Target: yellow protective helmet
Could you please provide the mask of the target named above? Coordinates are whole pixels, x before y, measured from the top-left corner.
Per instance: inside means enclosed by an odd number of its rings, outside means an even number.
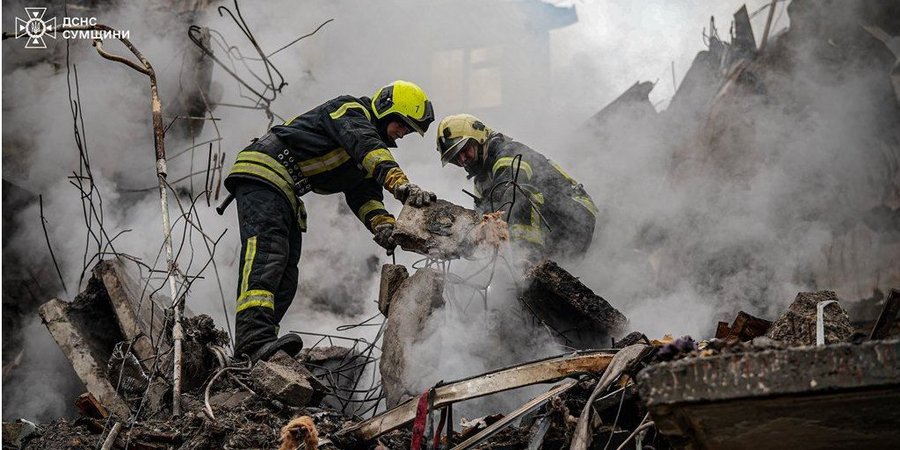
[[[422,136],[434,120],[433,106],[424,91],[417,85],[407,81],[398,80],[379,89],[372,98],[372,108],[377,119],[381,119],[394,114],[401,119],[414,130]]]
[[[470,140],[476,141],[479,145],[483,145],[487,139],[492,129],[485,126],[483,122],[473,115],[467,114],[458,114],[445,117],[439,124],[437,136],[437,149],[441,155],[441,162],[444,167],[449,162],[454,163],[457,156]]]

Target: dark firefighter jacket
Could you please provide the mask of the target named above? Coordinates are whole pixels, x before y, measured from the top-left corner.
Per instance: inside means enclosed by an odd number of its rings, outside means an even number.
[[[544,249],[550,239],[549,233],[553,233],[555,240],[566,239],[565,233],[580,229],[592,234],[598,210],[591,198],[580,184],[569,175],[557,164],[529,147],[498,132],[492,132],[485,144],[486,148],[485,160],[473,177],[476,197],[476,210],[482,214],[499,210],[508,211],[510,203],[515,198],[509,220],[511,239],[523,241],[540,250]],[[513,179],[522,189],[517,191],[512,185]],[[582,224],[572,223],[587,221],[591,223]]]
[[[384,207],[382,187],[393,193],[396,187],[409,181],[388,149],[390,141],[379,134],[371,107],[371,100],[366,97],[341,96],[327,102],[272,129],[268,135],[254,142],[238,154],[236,161],[225,181],[226,188],[232,193],[238,180],[244,178],[264,181],[282,193],[300,218],[301,228],[305,231],[305,213],[300,197],[310,190],[322,194],[343,193],[348,206],[370,231],[376,226],[394,220]]]

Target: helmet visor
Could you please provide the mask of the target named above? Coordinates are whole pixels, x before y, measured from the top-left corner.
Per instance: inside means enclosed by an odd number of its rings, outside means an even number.
[[[456,165],[460,165],[455,161],[458,155],[466,145],[471,138],[466,136],[462,136],[451,138],[439,137],[439,144],[441,152],[441,158],[442,166],[446,166],[447,163],[452,163]]]
[[[404,122],[407,125],[413,130],[423,136],[429,127],[430,123],[434,121],[434,115],[432,103],[428,100],[425,100],[424,105],[425,110],[422,115],[421,119],[417,120],[402,113],[398,112],[396,113]]]
[[[412,130],[418,133],[423,136],[425,131],[420,125],[416,123],[416,121],[402,114],[395,114],[402,119],[405,125],[406,125]]]

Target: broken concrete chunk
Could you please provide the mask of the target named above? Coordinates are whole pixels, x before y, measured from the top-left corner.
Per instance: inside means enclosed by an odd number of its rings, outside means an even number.
[[[210,397],[210,404],[214,410],[226,409],[227,410],[234,409],[240,406],[244,401],[252,396],[252,394],[246,391],[240,390],[242,391],[227,391],[218,393]]]
[[[858,345],[843,343],[821,347],[798,347],[726,354],[703,358],[690,358],[652,365],[637,374],[637,384],[642,398],[660,432],[672,439],[686,441],[679,447],[712,449],[813,448],[899,448],[900,430],[896,425],[900,417],[895,406],[900,399],[900,342],[895,341],[871,341]]]
[[[114,345],[123,339],[116,327],[102,327],[97,325],[114,320],[103,290],[91,280],[86,291],[78,296],[72,304],[54,298],[41,306],[39,312],[43,322],[63,352],[71,363],[74,370],[89,392],[111,412],[121,417],[128,417],[130,413],[129,407],[116,393],[116,389],[106,376],[106,367]]]
[[[607,302],[554,262],[547,260],[529,269],[525,276],[526,289],[522,295],[522,300],[537,317],[558,331],[564,334],[575,348],[602,348],[609,344],[609,337],[619,335],[627,322],[626,317]]]
[[[38,432],[37,424],[25,419],[19,419],[14,422],[2,422],[3,448],[7,448],[7,444],[12,448],[22,448],[31,436]]]
[[[431,313],[444,305],[443,292],[445,279],[442,273],[433,269],[419,269],[416,273],[404,281],[398,289],[392,301],[384,333],[381,359],[379,364],[387,406],[392,407],[404,400],[403,396],[419,380],[411,380],[406,372],[406,365],[409,357],[407,353],[411,345],[419,340],[420,335]]]
[[[280,350],[268,360],[270,363],[279,364],[288,368],[304,377],[308,383],[313,388],[314,392],[307,406],[313,406],[318,405],[329,390],[316,376],[299,361],[293,357],[289,356],[286,352]]]
[[[250,374],[254,385],[260,390],[262,394],[290,406],[302,407],[310,404],[315,393],[307,378],[302,374],[280,364],[264,361],[260,361],[255,365]]]
[[[318,346],[316,347],[303,349],[295,358],[302,363],[317,366],[323,366],[329,362],[340,362],[352,358],[359,353],[346,347],[336,346],[328,346],[326,347]]]
[[[388,315],[390,300],[402,282],[408,278],[409,274],[405,266],[394,264],[383,264],[381,272],[381,277],[378,301],[378,306],[379,310],[384,316]]]
[[[494,247],[507,238],[506,223],[494,217],[486,221],[475,211],[454,204],[444,200],[439,200],[426,207],[404,206],[398,218],[393,236],[398,245],[405,250],[414,252],[435,258],[452,259],[471,255],[477,251],[481,245]],[[484,227],[491,228],[487,231]]]
[[[165,310],[170,300],[160,294],[149,295],[152,289],[143,289],[138,280],[119,258],[99,262],[93,269],[93,276],[102,281],[106,290],[118,324],[126,340],[133,343],[131,348],[139,360],[152,364],[158,345],[160,353],[166,353],[170,347],[168,342],[164,338]]]
[[[766,336],[795,346],[816,344],[817,304],[824,301],[839,301],[834,291],[820,291],[813,293],[799,293],[787,311],[773,323]],[[825,333],[825,344],[847,342],[853,332],[848,315],[838,302],[825,307],[824,311]]]

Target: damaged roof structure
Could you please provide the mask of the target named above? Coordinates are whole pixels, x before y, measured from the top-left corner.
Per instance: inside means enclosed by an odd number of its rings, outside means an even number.
[[[585,449],[897,448],[900,444],[896,404],[900,396],[900,265],[843,271],[830,264],[806,269],[816,289],[798,293],[787,309],[777,310],[750,303],[729,322],[708,323],[708,336],[649,336],[634,327],[614,298],[590,287],[558,261],[543,260],[519,274],[510,269],[515,313],[545,332],[559,351],[556,355],[504,364],[500,342],[485,342],[480,350],[499,363],[485,371],[454,379],[423,379],[420,367],[443,348],[428,348],[427,333],[463,289],[486,304],[501,250],[510,236],[500,215],[484,215],[442,199],[425,208],[402,207],[395,237],[401,248],[424,257],[414,265],[388,264],[348,281],[346,297],[357,295],[362,282],[378,277],[377,316],[349,327],[374,326],[375,339],[298,331],[307,347],[295,354],[280,352],[268,360],[254,363],[229,356],[230,328],[188,308],[191,282],[202,275],[185,268],[177,289],[155,289],[150,280],[176,271],[170,250],[168,271],[150,270],[141,262],[112,250],[90,266],[80,292],[68,298],[44,298],[39,316],[84,389],[73,401],[78,416],[40,424],[25,420],[3,422],[3,448],[204,449],[222,448],[337,449]],[[696,172],[710,170],[738,181],[752,176],[762,155],[745,152],[742,142],[766,129],[744,114],[752,105],[791,97],[790,84],[781,80],[799,48],[820,32],[835,36],[816,43],[812,56],[836,65],[875,64],[884,71],[877,98],[895,106],[876,143],[900,137],[900,52],[895,45],[900,34],[900,10],[893,4],[874,2],[866,8],[867,24],[842,22],[838,13],[825,14],[808,1],[794,0],[788,8],[792,26],[781,34],[765,36],[758,46],[746,7],[737,12],[729,41],[720,38],[712,21],[708,31],[708,49],[698,54],[665,110],[659,113],[648,98],[655,84],[639,81],[583,125],[583,133],[605,146],[623,147],[648,137],[630,134],[643,129],[687,129],[688,142],[672,142],[672,182],[688,182]],[[876,235],[873,230],[889,229],[898,223],[900,170],[895,167],[884,197],[868,205],[865,224],[843,224],[834,244]],[[691,275],[681,256],[653,244],[680,236],[654,236],[649,226],[644,244],[664,279]],[[527,400],[478,418],[459,414],[470,401],[530,388]],[[871,298],[851,297],[828,289],[850,277],[876,292]],[[217,241],[196,224],[196,205],[182,206],[184,227],[196,226],[212,256]],[[206,112],[194,97],[181,133],[190,133]],[[461,276],[449,267],[462,258],[486,264],[472,276]],[[885,253],[900,258],[900,239],[874,239]],[[194,54],[201,79],[209,82],[210,62]],[[623,137],[621,123],[633,123]],[[208,29],[200,39],[209,42]]]

